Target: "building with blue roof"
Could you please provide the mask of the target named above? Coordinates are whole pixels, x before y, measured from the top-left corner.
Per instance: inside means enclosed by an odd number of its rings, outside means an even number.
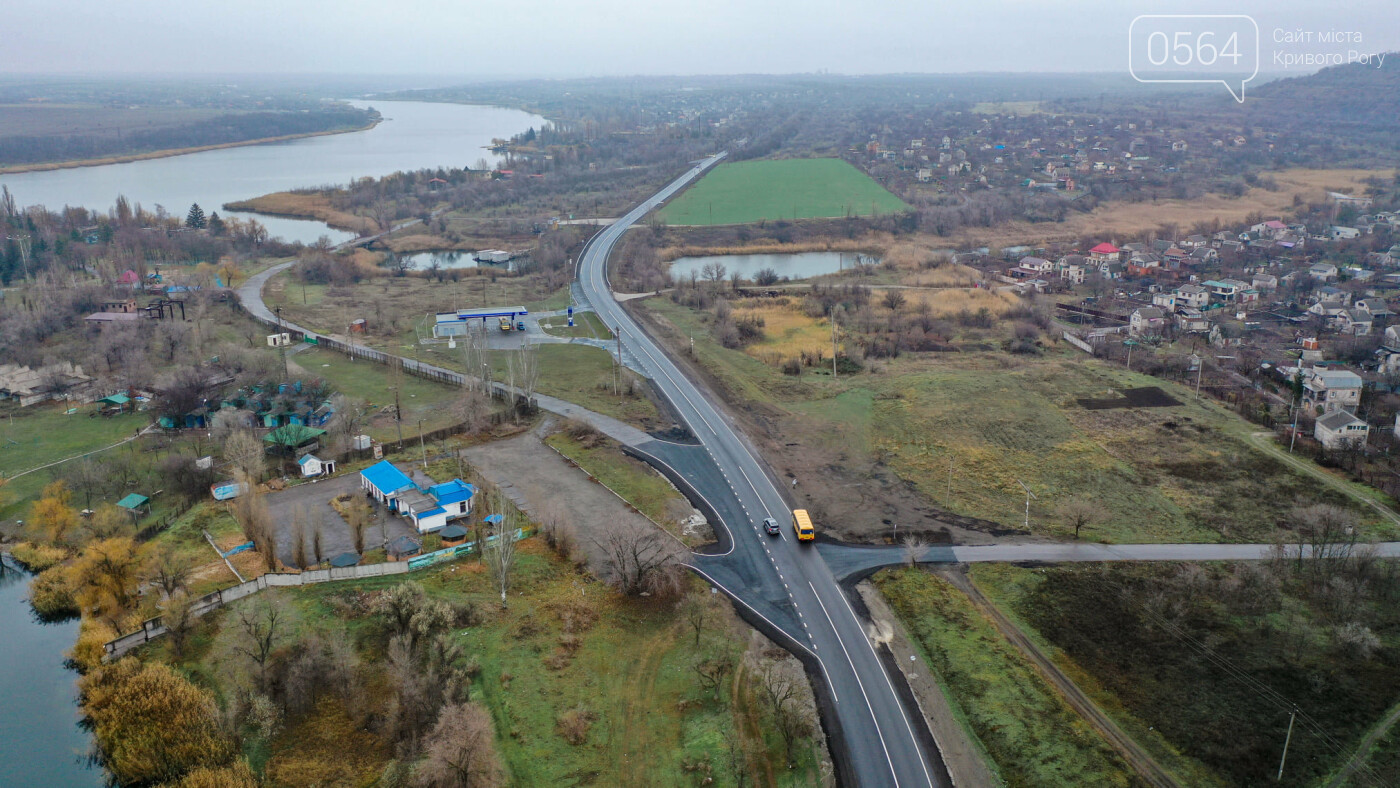
[[[414,482],[410,476],[385,459],[361,472],[362,487],[369,496],[385,504],[389,509],[410,520],[421,534],[442,529],[449,521],[469,516],[476,491],[474,486],[459,479],[429,486],[425,489]]]
[[[362,487],[367,495],[384,504],[392,511],[397,511],[397,501],[405,492],[417,490],[417,486],[409,476],[387,460],[384,460],[360,472]]]

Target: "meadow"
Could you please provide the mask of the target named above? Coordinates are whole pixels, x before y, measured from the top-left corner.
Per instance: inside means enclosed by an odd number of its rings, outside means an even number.
[[[907,205],[850,164],[840,159],[819,158],[746,161],[720,164],[659,211],[657,218],[666,224],[691,225],[739,224],[752,222],[896,213],[908,209]]]

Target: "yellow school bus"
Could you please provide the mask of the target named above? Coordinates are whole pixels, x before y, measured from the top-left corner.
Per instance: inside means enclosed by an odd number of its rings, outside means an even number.
[[[796,536],[799,541],[809,541],[814,540],[815,536],[814,528],[808,513],[805,509],[797,509],[792,512],[792,518],[793,526]]]

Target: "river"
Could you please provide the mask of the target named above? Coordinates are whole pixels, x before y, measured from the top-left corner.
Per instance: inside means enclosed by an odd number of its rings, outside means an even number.
[[[494,165],[500,158],[485,148],[493,138],[504,138],[548,122],[543,118],[523,111],[486,106],[420,102],[353,101],[354,106],[374,106],[385,119],[373,129],[117,164],[5,175],[0,178],[21,205],[43,205],[53,210],[72,204],[104,211],[111,208],[120,194],[150,210],[161,204],[169,213],[181,216],[197,201],[206,212],[219,211],[221,215],[253,216],[222,211],[222,204],[278,191],[347,183],[356,178],[438,166],[474,167],[481,158]],[[353,238],[352,234],[332,229],[320,222],[257,215],[272,236],[309,243],[326,234],[335,242]]]
[[[9,567],[0,576],[0,632],[5,644],[0,649],[0,724],[0,786],[92,787],[104,784],[103,770],[88,763],[90,736],[78,726],[80,717],[76,704],[76,674],[65,667],[63,654],[74,644],[78,633],[77,619],[47,625],[36,620],[26,600],[29,575]]]
[[[516,110],[480,106],[417,102],[352,102],[378,108],[385,120],[372,130],[224,149],[135,162],[0,176],[21,205],[43,204],[53,210],[69,204],[107,211],[120,193],[150,209],[162,204],[172,214],[183,215],[193,201],[224,214],[221,204],[289,189],[346,183],[355,178],[437,166],[475,166],[481,158],[493,164],[500,160],[485,148],[494,137],[507,137],[546,122],[544,118]],[[101,786],[102,771],[85,763],[90,737],[76,725],[79,719],[74,692],[75,674],[64,667],[64,654],[77,639],[77,621],[45,625],[33,620],[26,598],[28,576],[9,570],[0,580],[0,702],[0,786]],[[323,234],[339,241],[353,237],[318,222],[258,216],[273,236],[310,243]]]

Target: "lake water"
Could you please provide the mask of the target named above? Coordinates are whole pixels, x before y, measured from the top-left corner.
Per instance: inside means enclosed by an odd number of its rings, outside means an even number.
[[[106,211],[121,193],[149,210],[159,204],[172,214],[183,216],[193,202],[222,215],[253,216],[223,211],[222,204],[291,189],[344,184],[355,178],[440,166],[475,167],[481,158],[494,165],[500,159],[484,147],[494,138],[504,138],[545,123],[546,119],[522,111],[484,106],[421,102],[353,101],[356,106],[374,106],[385,120],[371,130],[216,150],[137,162],[0,176],[21,205],[41,204],[55,210],[71,204]],[[319,222],[256,215],[273,236],[309,243],[326,234],[335,242],[353,238],[353,234],[331,229]]]
[[[752,281],[760,270],[772,268],[780,278],[793,279],[803,279],[853,268],[859,261],[868,264],[876,261],[868,255],[846,252],[805,252],[789,254],[763,254],[681,257],[671,262],[670,273],[676,281],[690,278],[692,273],[703,280],[703,267],[711,262],[718,262],[726,268],[726,277],[738,272],[741,277]]]
[[[474,253],[469,251],[431,251],[404,255],[399,256],[407,259],[412,270],[428,270],[435,262],[441,269],[466,268],[478,267],[478,263],[474,257]]]
[[[35,620],[26,600],[29,575],[9,568],[0,578],[0,686],[0,786],[70,786],[87,788],[103,785],[103,771],[87,763],[90,735],[77,726],[80,718],[76,702],[76,674],[64,667],[64,653],[74,644],[78,633],[77,619],[46,625]]]

